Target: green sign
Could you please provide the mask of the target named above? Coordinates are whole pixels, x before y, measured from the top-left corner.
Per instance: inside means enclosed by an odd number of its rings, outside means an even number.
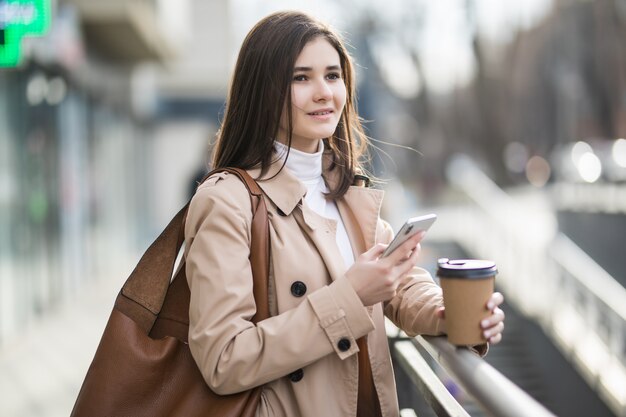
[[[15,66],[19,63],[21,55],[21,41],[24,36],[41,36],[45,34],[50,26],[51,14],[50,0],[0,0],[0,67],[10,67]]]

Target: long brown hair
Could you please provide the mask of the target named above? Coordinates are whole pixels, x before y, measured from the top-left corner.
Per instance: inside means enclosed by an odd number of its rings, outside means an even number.
[[[305,45],[317,37],[325,38],[338,52],[347,94],[345,106],[334,134],[323,141],[332,154],[331,169],[339,169],[340,179],[336,188],[329,191],[328,198],[340,198],[352,183],[355,173],[363,170],[360,159],[367,149],[367,141],[356,109],[355,76],[351,59],[340,37],[325,24],[304,13],[288,11],[274,13],[264,18],[253,27],[246,37],[240,50],[229,91],[224,119],[217,137],[213,158],[213,168],[236,167],[247,169],[261,165],[263,177],[272,161],[273,144],[278,134],[282,110],[288,109],[288,146],[291,145],[292,128],[291,85],[295,62]]]

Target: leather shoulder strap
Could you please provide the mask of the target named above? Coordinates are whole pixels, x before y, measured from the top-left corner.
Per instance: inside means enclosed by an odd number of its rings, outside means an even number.
[[[145,252],[123,286],[116,301],[116,308],[121,310],[149,333],[162,308],[168,292],[177,256],[184,240],[184,222],[189,205],[189,201],[174,217],[163,231]],[[255,301],[257,305],[257,312],[253,318],[255,323],[269,316],[268,296],[269,260],[269,226],[266,206],[262,191],[256,182],[245,170],[236,168],[224,168],[210,172],[205,179],[218,172],[228,172],[238,177],[245,185],[250,195],[253,210],[250,259],[253,275],[253,284]]]

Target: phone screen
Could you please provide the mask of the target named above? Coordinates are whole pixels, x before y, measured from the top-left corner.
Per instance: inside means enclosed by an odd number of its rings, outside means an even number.
[[[427,215],[411,218],[407,220],[386,249],[381,257],[385,257],[387,256],[408,239],[419,232],[428,230],[436,220],[437,216],[436,214],[427,214]]]

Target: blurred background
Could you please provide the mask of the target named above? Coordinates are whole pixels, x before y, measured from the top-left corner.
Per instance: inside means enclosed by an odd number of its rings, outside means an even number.
[[[423,263],[434,272],[437,257],[481,257],[495,260],[499,267],[498,288],[506,297],[507,327],[502,345],[494,346],[487,360],[559,416],[626,416],[626,91],[626,0],[529,0],[513,2],[494,0],[352,0],[330,1],[177,0],[0,0],[0,416],[68,416],[119,289],[141,253],[192,194],[194,180],[205,171],[208,153],[223,114],[230,73],[243,37],[257,20],[276,9],[306,10],[341,31],[357,64],[359,108],[374,146],[370,170],[385,182],[386,200],[383,214],[397,229],[407,216],[436,211],[440,218],[426,238]],[[401,404],[420,410],[419,394],[405,387],[398,371]]]

